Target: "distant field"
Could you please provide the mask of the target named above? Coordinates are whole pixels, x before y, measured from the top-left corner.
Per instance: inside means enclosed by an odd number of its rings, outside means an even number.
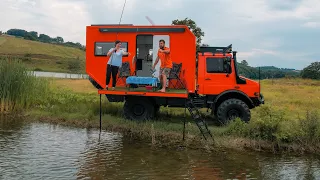
[[[296,118],[305,116],[306,111],[318,110],[320,106],[320,81],[315,80],[293,79],[288,79],[282,78],[284,79],[272,80],[265,80],[261,81],[262,93],[265,95],[266,103],[284,111],[288,117]]]
[[[69,72],[73,71],[84,72],[85,58],[85,52],[79,49],[57,45],[27,40],[10,36],[1,35],[0,38],[0,56],[6,56],[17,57],[21,59],[26,65],[30,70],[37,70],[59,72]]]

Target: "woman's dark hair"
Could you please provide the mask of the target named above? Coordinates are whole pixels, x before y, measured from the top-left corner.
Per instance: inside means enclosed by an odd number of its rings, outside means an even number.
[[[120,43],[122,42],[118,40],[115,41],[115,46]]]

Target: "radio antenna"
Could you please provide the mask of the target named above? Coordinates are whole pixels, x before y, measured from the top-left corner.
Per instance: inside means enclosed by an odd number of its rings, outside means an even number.
[[[120,25],[124,11],[125,6],[126,4],[126,0],[125,0],[122,11],[121,16],[119,22],[118,29],[120,26]],[[118,32],[117,30],[116,39],[117,41],[118,38]]]
[[[146,18],[149,22],[151,24],[154,26],[155,25],[153,21],[147,16],[145,16]]]

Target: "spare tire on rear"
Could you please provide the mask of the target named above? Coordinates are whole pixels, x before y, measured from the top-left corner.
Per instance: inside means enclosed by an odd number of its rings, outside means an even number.
[[[89,76],[89,80],[94,87],[101,90],[102,89],[103,89],[96,81]]]

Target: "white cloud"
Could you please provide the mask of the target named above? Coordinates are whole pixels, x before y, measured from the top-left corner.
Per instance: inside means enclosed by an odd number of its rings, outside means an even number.
[[[249,59],[253,57],[258,57],[264,55],[275,55],[273,56],[279,55],[279,52],[266,49],[258,49],[254,48],[249,51],[247,52],[238,52],[238,57],[240,57],[242,59]]]
[[[90,21],[86,9],[85,3],[81,2],[71,2],[60,0],[38,0],[40,1],[23,0],[17,1],[5,0],[3,4],[0,8],[0,28],[6,30],[13,28],[18,28],[25,29],[29,31],[34,30],[40,33],[44,33],[49,35],[53,37],[58,36],[64,36],[65,40],[70,41],[79,41],[83,43],[85,40],[85,27]],[[12,7],[8,9],[6,7]]]
[[[310,28],[316,28],[320,27],[320,22],[307,22],[302,25],[302,26]]]
[[[320,0],[300,0],[301,2],[295,8],[289,9],[280,9],[270,8],[270,0],[243,0],[239,1],[225,0],[226,3],[230,3],[231,11],[240,17],[248,20],[254,22],[276,21],[278,20],[299,19],[303,20],[308,19],[315,17],[319,17],[320,7]],[[283,0],[276,3],[284,5],[289,5],[293,2]]]

